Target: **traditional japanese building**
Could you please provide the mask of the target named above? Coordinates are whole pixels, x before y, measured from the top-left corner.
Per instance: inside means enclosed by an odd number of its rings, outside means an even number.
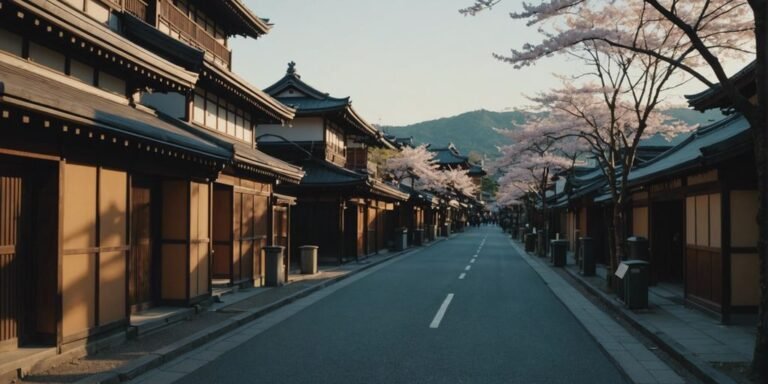
[[[0,194],[0,289],[0,297],[0,351],[30,345],[58,347],[87,343],[125,329],[132,313],[153,305],[191,305],[211,297],[211,280],[219,265],[212,261],[212,248],[231,246],[234,267],[229,267],[229,281],[259,280],[257,241],[286,244],[285,209],[293,200],[274,194],[276,181],[298,182],[303,174],[300,169],[261,153],[255,147],[253,125],[263,122],[280,122],[293,118],[293,111],[229,72],[231,54],[225,39],[234,34],[257,36],[269,30],[265,22],[252,15],[239,1],[206,2],[196,1],[1,0],[0,5]]]
[[[229,0],[216,4],[210,2],[181,0],[168,2],[149,3],[145,10],[134,3],[130,13],[123,13],[124,32],[134,41],[175,63],[201,73],[193,92],[143,92],[141,102],[179,118],[201,130],[213,134],[234,150],[234,158],[217,179],[212,190],[212,274],[215,284],[253,286],[263,283],[264,256],[261,251],[267,245],[285,246],[286,258],[290,261],[289,230],[289,212],[294,198],[275,194],[274,185],[279,182],[297,183],[303,175],[301,169],[260,152],[256,147],[254,128],[257,124],[283,124],[293,118],[294,110],[282,104],[231,71],[231,51],[226,40],[235,34],[258,38],[269,31],[270,25],[255,15],[239,1]]]
[[[263,124],[256,127],[259,146],[264,151],[303,168],[306,174],[299,185],[281,185],[278,190],[298,197],[292,213],[292,242],[293,246],[312,245],[319,246],[319,258],[326,262],[341,262],[362,257],[387,247],[393,233],[394,225],[391,213],[396,205],[407,200],[410,195],[380,180],[376,166],[368,160],[368,148],[391,145],[375,127],[368,123],[353,109],[349,98],[335,98],[312,87],[303,81],[291,62],[285,76],[265,91],[283,103],[296,109],[296,118],[289,124]]]
[[[633,188],[632,232],[650,238],[650,260],[653,280],[657,282],[682,282],[686,303],[714,312],[726,323],[732,314],[756,311],[759,300],[759,263],[757,247],[758,236],[756,218],[759,203],[754,165],[753,135],[746,119],[738,114],[733,114],[718,122],[699,128],[683,142],[653,160],[633,169],[629,180]],[[691,106],[699,110],[719,108],[730,112],[730,103],[717,87],[690,97]],[[735,81],[746,96],[754,93],[754,70],[754,66],[750,65],[735,76]]]
[[[438,225],[442,228],[449,228],[446,232],[455,231],[461,231],[467,225],[470,215],[483,209],[481,194],[482,178],[487,174],[481,165],[471,163],[469,157],[461,155],[460,151],[453,143],[449,143],[446,147],[434,147],[429,144],[428,149],[435,154],[435,159],[441,170],[464,170],[471,179],[479,192],[474,196],[465,196],[462,194],[454,194],[450,196],[446,196],[448,203],[444,205],[442,215],[443,221]]]

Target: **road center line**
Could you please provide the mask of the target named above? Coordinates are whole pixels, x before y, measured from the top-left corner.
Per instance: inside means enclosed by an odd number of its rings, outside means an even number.
[[[440,307],[433,320],[430,325],[430,328],[434,329],[438,328],[455,294],[451,293],[447,295],[447,296]]]
[[[465,267],[466,272],[467,271],[471,270],[471,265],[469,265]]]
[[[470,264],[471,264],[475,263],[476,259],[472,259],[470,262]]]
[[[462,280],[466,277],[466,273],[462,273],[459,275],[459,279]]]

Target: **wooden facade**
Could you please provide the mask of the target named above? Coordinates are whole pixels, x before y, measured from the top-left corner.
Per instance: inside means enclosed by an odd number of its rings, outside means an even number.
[[[273,194],[278,179],[287,183],[300,181],[301,170],[257,151],[252,133],[256,121],[284,121],[294,116],[292,110],[228,72],[202,73],[207,61],[214,63],[226,53],[197,40],[210,55],[198,57],[183,47],[192,43],[179,38],[179,43],[152,44],[133,35],[125,36],[111,24],[114,19],[136,15],[157,29],[157,16],[168,17],[168,6],[182,7],[181,3],[163,0],[91,1],[93,7],[78,6],[78,2],[0,1],[0,148],[0,352],[34,344],[56,346],[87,343],[125,329],[132,314],[157,305],[189,306],[210,299],[214,277],[226,277],[232,282],[259,283],[263,269],[260,249],[265,245],[290,243],[290,198]],[[216,13],[204,15],[210,7],[195,11],[195,16],[218,20],[221,44],[232,34],[262,35],[269,28],[237,2],[231,2],[238,17]],[[222,132],[194,122],[194,90],[210,88],[215,82],[224,108]],[[139,89],[154,89],[155,95],[145,99]]]

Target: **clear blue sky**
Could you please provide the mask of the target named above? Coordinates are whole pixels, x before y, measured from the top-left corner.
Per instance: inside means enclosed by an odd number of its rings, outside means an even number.
[[[284,75],[287,62],[294,60],[303,79],[318,88],[335,96],[351,96],[355,107],[369,122],[391,125],[405,124],[454,115],[476,109],[502,110],[527,104],[521,94],[558,85],[550,74],[559,70],[560,60],[549,60],[533,68],[518,70],[491,58],[493,52],[506,53],[510,47],[518,47],[525,41],[524,36],[533,33],[519,22],[512,21],[503,9],[473,17],[462,17],[457,10],[472,1],[466,0],[245,0],[246,4],[260,17],[269,18],[274,25],[272,31],[258,40],[237,38],[233,42],[234,70],[259,87],[265,88]]]
[[[450,116],[481,108],[499,111],[527,105],[524,95],[555,87],[559,84],[551,73],[576,73],[580,63],[558,57],[547,59],[532,67],[519,70],[492,58],[491,53],[508,53],[510,48],[519,48],[527,41],[541,40],[535,29],[526,27],[522,21],[509,19],[508,12],[520,2],[506,2],[493,11],[470,17],[459,15],[458,9],[469,4],[469,0],[244,0],[258,16],[270,19],[274,26],[270,33],[257,40],[238,38],[233,40],[234,70],[260,88],[265,88],[283,76],[289,61],[295,61],[303,80],[336,97],[351,96],[356,110],[370,122],[386,125],[401,125]],[[691,83],[692,91],[702,89],[699,84]]]

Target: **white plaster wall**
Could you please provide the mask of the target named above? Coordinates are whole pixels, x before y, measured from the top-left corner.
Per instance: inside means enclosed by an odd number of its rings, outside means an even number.
[[[290,123],[284,126],[278,125],[260,125],[256,127],[256,135],[259,136],[266,134],[273,134],[281,136],[291,141],[323,141],[323,118],[297,118]],[[283,141],[278,138],[272,137],[264,137],[258,141],[269,142],[278,142]]]
[[[141,103],[176,118],[184,119],[186,114],[186,101],[184,95],[177,93],[147,93],[142,94]]]

